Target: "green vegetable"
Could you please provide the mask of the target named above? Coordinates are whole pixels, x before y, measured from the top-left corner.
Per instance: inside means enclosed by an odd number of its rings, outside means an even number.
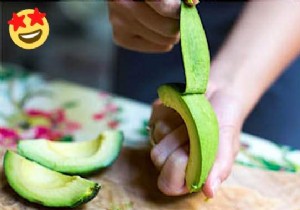
[[[27,140],[21,141],[18,145],[18,153],[25,157],[51,169],[57,171],[67,174],[85,175],[94,172],[111,165],[118,156],[122,147],[123,140],[123,136],[122,132],[113,130],[102,132],[95,140],[79,142],[56,142],[45,140]]]
[[[209,172],[214,161],[217,150],[218,140],[218,125],[216,117],[210,104],[203,94],[182,94],[182,90],[180,90],[180,86],[172,84],[170,85],[164,85],[158,88],[159,97],[165,105],[177,111],[183,119],[187,127],[190,143],[190,149],[189,160],[186,172],[186,184],[190,192],[198,191],[206,180]]]
[[[53,171],[27,159],[11,151],[7,151],[4,157],[4,171],[9,184],[19,195],[29,201],[50,207],[74,207],[87,202],[94,198],[97,194],[100,188],[100,186],[96,183],[82,178],[78,176],[69,176]]]
[[[185,71],[186,81],[186,87],[185,92],[186,94],[193,93],[200,93],[205,94],[208,81],[210,67],[210,56],[207,41],[204,30],[202,26],[201,20],[198,14],[197,10],[195,6],[191,7],[186,5],[183,2],[181,7],[180,22],[181,46],[183,62]]]
[[[186,84],[172,84],[162,85],[158,90],[159,98],[166,106],[171,108],[178,112],[183,119],[187,128],[190,141],[190,148],[189,159],[186,171],[186,184],[190,192],[199,191],[205,182],[214,162],[217,153],[219,133],[217,118],[209,102],[205,97],[205,94],[209,76],[210,59],[207,41],[196,7],[190,7],[182,3],[180,21],[181,45],[182,54],[186,78]]]

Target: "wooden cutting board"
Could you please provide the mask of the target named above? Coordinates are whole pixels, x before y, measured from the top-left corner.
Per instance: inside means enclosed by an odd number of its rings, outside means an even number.
[[[201,193],[197,193],[181,197],[166,197],[159,192],[156,186],[156,182],[158,173],[151,163],[149,156],[149,151],[143,150],[124,148],[120,156],[113,166],[89,178],[102,184],[102,188],[96,198],[87,204],[76,208],[79,210],[130,210],[130,209],[143,210],[226,210],[300,210],[300,175],[281,172],[273,172],[239,166],[239,165],[234,166],[233,171],[229,179],[223,185],[215,198],[207,201]],[[8,185],[2,170],[2,158],[4,150],[1,155],[0,174],[0,210],[42,210],[50,209],[31,204],[18,196]]]

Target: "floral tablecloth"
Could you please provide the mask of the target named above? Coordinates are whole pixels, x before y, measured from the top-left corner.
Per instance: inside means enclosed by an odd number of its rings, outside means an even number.
[[[23,70],[15,66],[8,66],[4,67],[0,65],[0,149],[6,147],[15,147],[18,141],[22,139],[33,139],[46,138],[55,141],[76,141],[94,139],[102,130],[111,129],[119,129],[123,131],[125,136],[125,145],[138,147],[149,145],[148,138],[148,134],[146,128],[151,110],[149,105],[117,96],[111,94],[64,81],[55,81],[47,82],[43,80],[41,76],[37,75],[28,74]],[[281,170],[293,172],[300,172],[300,151],[284,146],[280,146],[266,140],[246,134],[241,134],[241,149],[236,160],[237,163],[249,166],[272,170]]]

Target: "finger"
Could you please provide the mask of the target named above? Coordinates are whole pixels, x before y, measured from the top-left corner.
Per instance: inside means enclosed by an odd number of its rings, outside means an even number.
[[[180,39],[179,36],[175,37],[169,37],[163,36],[147,28],[139,22],[137,21],[135,21],[135,22],[125,27],[124,26],[126,25],[123,25],[123,27],[119,27],[119,30],[123,30],[129,32],[131,31],[132,32],[146,40],[160,45],[174,45],[178,43]]]
[[[182,125],[169,134],[162,140],[156,145],[152,148],[151,153],[151,158],[155,166],[159,169],[164,165],[168,157],[177,149],[188,141],[188,135],[186,127],[183,123]]]
[[[124,14],[123,12],[120,12],[112,18],[111,19],[112,24],[115,29],[119,31],[123,31],[127,33],[131,33],[137,35],[150,42],[152,42],[161,45],[174,45],[178,43],[180,39],[178,35],[178,37],[166,37],[159,34],[149,29],[136,20],[128,17],[128,14]]]
[[[114,28],[113,31],[114,42],[118,45],[127,49],[139,52],[150,53],[157,53],[168,52],[172,50],[173,49],[173,45],[160,45],[149,41],[142,38],[142,37],[129,33],[127,33],[123,31],[116,31]]]
[[[164,17],[162,16],[145,3],[141,2],[133,2],[129,1],[126,3],[130,4],[132,10],[132,15],[143,25],[149,29],[163,36],[170,37],[178,37],[179,35],[179,21],[171,18]]]
[[[173,120],[171,116],[167,119],[163,120],[159,120],[154,124],[150,126],[152,134],[151,134],[153,138],[154,138],[156,143],[158,143],[175,129],[182,125],[185,127],[185,126],[182,119],[180,118],[174,117]]]
[[[160,1],[146,0],[146,3],[151,7],[158,13],[162,16],[167,17],[173,18],[175,19],[179,19],[180,9],[180,5],[181,1],[179,0],[166,0]]]
[[[167,122],[171,124],[174,124],[173,128],[179,127],[177,126],[183,122],[183,121],[181,117],[175,110],[165,106],[160,100],[156,100],[153,104],[152,107],[152,111],[149,123],[149,125],[155,124],[156,122],[161,121]]]
[[[124,3],[114,2],[110,2],[109,5],[110,11],[109,15],[111,24],[113,25],[114,39],[117,44],[120,44],[121,40],[119,40],[123,34],[130,34],[132,38],[138,37],[150,43],[156,44],[160,46],[171,46],[179,42],[179,37],[165,37],[152,31],[144,26],[133,17],[124,11],[128,11],[128,8],[126,8]],[[123,43],[122,46],[128,48],[128,45],[131,45],[131,43]],[[142,51],[147,51],[146,46],[138,46],[142,49],[144,47],[146,48]],[[134,46],[131,47],[134,48]]]
[[[170,37],[163,36],[151,30],[150,30],[138,22],[136,22],[135,28],[132,28],[133,31],[138,35],[148,41],[161,45],[173,45],[178,44],[180,39],[179,34],[178,36]],[[130,27],[127,28],[130,29]]]
[[[221,127],[220,130],[220,136],[219,147],[216,159],[214,164],[210,172],[205,184],[203,188],[203,191],[206,196],[210,198],[215,196],[220,185],[229,175],[233,166],[235,157],[237,153],[234,142],[236,141],[235,136],[236,130],[234,127],[228,126],[230,127]]]
[[[184,146],[186,147],[181,147],[179,148],[170,155],[165,164],[163,167],[158,179],[158,188],[165,194],[171,196],[186,194],[188,191],[185,185],[185,172],[188,161],[188,146]]]
[[[155,142],[156,144],[160,142],[164,137],[173,131],[176,127],[167,122],[163,121],[158,121],[150,128],[154,129],[152,131],[152,136],[155,140]]]

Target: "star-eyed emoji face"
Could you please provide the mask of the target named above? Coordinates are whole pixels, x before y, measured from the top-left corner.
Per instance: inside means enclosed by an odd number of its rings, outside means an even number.
[[[24,49],[34,49],[42,45],[46,41],[49,34],[49,26],[48,22],[46,18],[46,13],[41,13],[38,8],[33,9],[26,9],[12,15],[12,19],[8,21],[9,27],[9,32],[12,39],[15,44]]]

